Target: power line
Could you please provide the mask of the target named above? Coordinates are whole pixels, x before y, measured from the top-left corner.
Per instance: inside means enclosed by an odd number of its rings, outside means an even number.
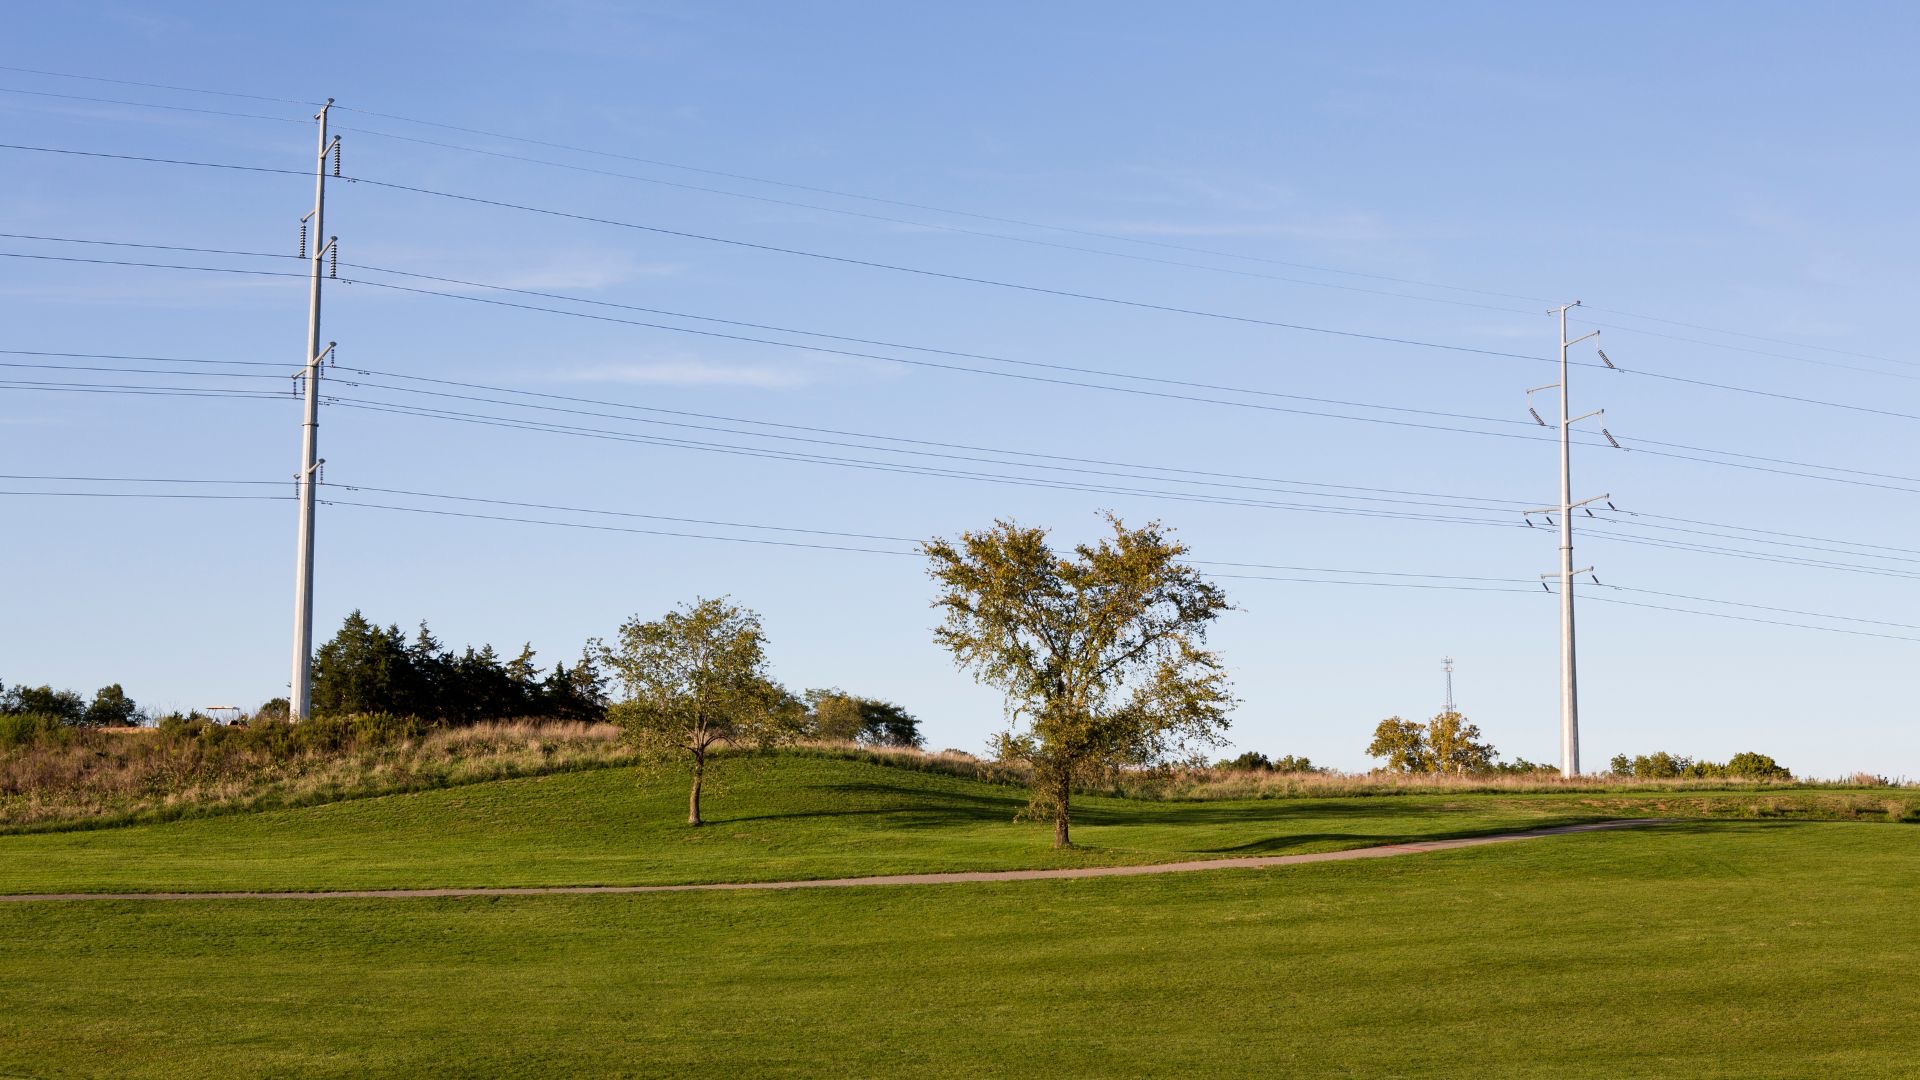
[[[1907,642],[1920,643],[1920,638],[1841,628],[1799,623],[1719,612],[1713,612],[1624,600],[1615,597],[1589,596],[1592,601],[1653,610],[1732,620],[1766,625]]]
[[[1505,520],[1460,517],[1366,508],[1343,508],[1285,503],[1275,501],[1093,484],[889,462],[661,437],[536,421],[527,421],[334,396],[327,401],[341,407],[586,438],[674,447],[741,456],[819,464],[867,470],[984,481],[1057,490],[1072,490],[1104,494],[1143,495],[1185,502],[1337,514],[1376,518],[1474,524],[1505,528],[1524,528],[1521,523]]]
[[[360,177],[350,177],[355,182],[386,189],[621,228],[748,249],[1044,295],[1088,301],[1124,307],[1377,342],[1480,355],[1538,361],[1541,357],[1475,347],[1307,325],[1159,303],[1107,296],[850,257],[643,224],[561,210]]]
[[[161,264],[124,260],[113,260],[86,258],[71,256],[57,256],[10,252],[0,252],[0,257],[42,261],[140,268],[166,269],[256,276],[302,278],[307,276],[299,272],[256,270],[240,268]]]
[[[922,219],[905,218],[693,184],[414,137],[360,127],[346,129],[358,135],[369,136],[664,187],[891,224],[900,224],[1033,246],[1297,285],[1513,314],[1533,315],[1531,310],[1443,297],[1429,296],[1279,275],[1160,257],[1076,245]]]
[[[185,106],[160,104],[31,90],[9,87],[0,87],[0,93],[6,93],[82,102],[115,105],[235,118],[244,118],[293,123],[305,123],[305,121],[287,117]],[[11,70],[1,66],[0,70]]]
[[[16,144],[0,143],[0,149],[6,149],[82,157],[207,168],[214,169],[284,175],[305,176],[300,170],[231,163],[225,163],[90,151]]]
[[[228,91],[207,89],[63,72],[7,65],[0,65],[0,70],[51,77],[199,94],[275,103],[318,107],[319,102]]]
[[[855,200],[1130,244],[1373,280],[1536,303],[1548,302],[1544,298],[1278,259],[1167,241],[956,209],[671,162],[366,109],[337,104],[336,109],[407,123],[612,159]],[[1593,310],[1641,320],[1814,351],[1913,366],[1912,361],[1628,311],[1595,306]],[[43,76],[314,107],[319,102],[2,65],[0,69]],[[360,133],[576,170],[598,172],[582,166],[523,157],[362,128]],[[181,106],[99,99],[110,103],[184,111],[200,111]],[[230,115],[284,122],[304,123],[293,118],[234,113]],[[699,188],[737,197],[759,198],[745,193]],[[955,228],[935,222],[911,221],[906,223],[942,228]],[[1623,331],[1662,336],[1639,328],[1613,326]],[[1126,254],[1095,249],[1074,249],[1121,257]],[[984,234],[1030,243],[1030,238],[996,234]],[[853,212],[829,207],[808,207],[838,213]],[[668,184],[655,178],[628,177],[646,182]],[[1732,348],[1715,342],[1692,342],[1712,347]],[[56,96],[42,92],[18,90],[11,92]],[[1802,361],[1808,358],[1762,353]]]
[[[70,237],[0,232],[0,238],[116,247],[196,253],[205,253],[266,258],[299,259],[299,256],[282,253],[264,252],[134,242],[76,238]]]
[[[1523,421],[1448,412],[1379,405],[1186,380],[1139,375],[1074,365],[1052,364],[777,326],[575,296],[547,291],[506,286],[364,264],[347,263],[351,268],[453,285],[727,325],[1008,364],[1099,375],[1105,377],[1355,407],[1372,408],[1489,423],[1526,425]],[[1920,422],[1920,414],[1811,397],[1634,368],[1614,368],[1629,375],[1819,407]],[[1,238],[269,258],[297,258],[287,254],[28,234],[0,233]],[[1579,366],[1601,367],[1588,363]]]
[[[202,493],[110,492],[63,491],[32,491],[6,490],[0,492],[0,496],[128,498],[245,501],[292,501],[293,496],[283,495],[257,495]]]
[[[1423,503],[1415,500],[1393,499],[1376,499],[1361,495],[1344,494],[1343,491],[1371,491],[1395,494],[1432,495],[1438,498],[1463,498],[1480,502],[1499,502],[1518,505],[1516,500],[1491,500],[1468,496],[1453,496],[1422,492],[1406,492],[1395,489],[1366,488],[1355,485],[1325,485],[1310,481],[1275,480],[1271,478],[1246,476],[1245,474],[1211,473],[1200,470],[1168,469],[1163,467],[1122,463],[1106,462],[1099,459],[1074,458],[1063,455],[1030,455],[1026,452],[987,447],[980,448],[966,447],[962,444],[931,443],[926,440],[897,440],[896,437],[858,432],[842,432],[837,429],[825,429],[811,428],[799,425],[771,424],[779,427],[850,435],[854,437],[893,441],[902,441],[922,445],[949,446],[959,445],[964,448],[977,449],[990,453],[1044,457],[1059,460],[1090,462],[1097,464],[1114,464],[1127,468],[1137,468],[1202,475],[1222,476],[1272,481],[1278,483],[1297,483],[1305,486],[1330,487],[1343,490],[1332,493],[1308,492],[1293,490],[1252,488],[1251,490],[1271,491],[1281,494],[1305,495],[1309,497],[1329,499],[1337,498],[1394,503],[1419,506],[1430,506],[1443,509],[1486,510],[1497,510],[1499,507],[1473,506],[1456,503]],[[678,446],[687,448],[715,450],[723,452],[729,450],[766,452],[764,448],[741,447],[730,444],[719,444],[678,440],[664,440],[579,426],[538,423],[439,409],[422,409],[385,402],[330,397],[329,400],[355,407],[432,418],[479,422],[484,421],[495,422],[497,426],[506,426],[524,430],[545,431],[551,433],[621,438],[627,441]],[[1780,563],[1826,569],[1837,569],[1861,573],[1875,573],[1883,569],[1827,560],[1812,560],[1804,558],[1792,558],[1695,543],[1678,543],[1638,537],[1606,536],[1605,540],[1624,543],[1640,543],[1646,546],[1658,546],[1670,549],[1755,559]],[[1679,528],[1621,520],[1604,516],[1596,519],[1613,527],[1652,529],[1777,546],[1829,552],[1839,554],[1864,555],[1871,558],[1892,559],[1896,561],[1911,561],[1894,556],[1876,555],[1869,552],[1856,552],[1755,537],[1741,536],[1705,530]],[[117,384],[34,383],[29,385],[33,388],[47,388],[68,387],[92,390],[107,387],[134,393],[171,390],[185,390],[189,388],[130,386]],[[649,407],[629,405],[621,402],[602,402],[597,399],[580,399],[562,395],[535,395],[560,397],[566,400],[575,400],[606,404],[614,407],[664,412],[672,414],[715,418],[746,424],[769,425],[769,422],[730,417],[714,417],[710,414],[687,413],[677,410],[654,410]],[[1018,462],[1005,462],[992,459],[966,458],[958,455],[926,454],[916,451],[896,451],[891,448],[833,442],[829,440],[803,440],[829,443],[833,445],[889,452],[905,452],[943,458],[1033,468]],[[1144,495],[1193,499],[1178,493],[1150,489],[1120,488],[1110,486],[1071,485],[1070,490],[1089,490],[1103,493]],[[934,470],[927,474],[972,479],[1007,480],[1015,479],[993,474],[947,470]],[[840,464],[861,460],[826,457],[819,455],[775,455],[781,459],[833,464]],[[1210,482],[1185,480],[1177,476],[1167,477],[1146,477],[1124,474],[1101,474],[1119,476],[1130,479],[1144,479],[1190,484],[1199,483],[1209,486],[1240,487],[1232,484],[1217,485]],[[1272,507],[1277,505],[1268,500],[1251,500],[1243,498],[1200,500],[1230,505],[1261,507]],[[531,406],[482,398],[472,398],[466,395],[440,395],[480,401],[517,408],[549,409],[543,406]],[[200,396],[225,395],[240,395],[260,397],[280,397],[278,393],[237,391],[209,392]],[[1440,520],[1461,523],[1496,523],[1480,519],[1464,519],[1452,517],[1431,517],[1419,514],[1414,520]],[[661,423],[645,419],[598,413],[584,413],[592,416],[642,423]],[[705,428],[699,425],[675,425],[761,437],[775,437],[756,432],[745,432],[722,428]],[[488,389],[501,389],[466,383],[456,380],[441,380],[422,377],[397,376],[403,378],[417,378],[423,381],[480,387]],[[1885,547],[1850,541],[1833,541],[1839,543],[1850,543],[1857,547]],[[1752,530],[1742,526],[1730,525],[1724,527],[1744,531],[1768,532],[1766,530]],[[402,388],[385,387],[380,384],[355,384],[388,389],[406,389]],[[561,409],[552,411],[579,413],[586,411]],[[1067,469],[1063,471],[1078,472],[1094,472],[1094,470]],[[237,377],[230,373],[218,373],[217,377]],[[884,463],[864,462],[869,466],[878,467]],[[1278,504],[1279,508],[1296,508],[1290,504]],[[1716,525],[1721,523],[1699,522],[1699,524]],[[1031,480],[1035,478],[1021,476],[1020,480]],[[1040,468],[1058,468],[1053,466],[1036,466]],[[1349,508],[1357,511],[1368,508]],[[10,385],[1,380],[0,385]],[[508,394],[516,391],[502,390]],[[345,369],[353,372],[361,369]],[[1656,515],[1633,515],[1643,517]],[[537,392],[517,392],[531,394]],[[1897,574],[1887,576],[1907,576]]]
[[[920,553],[797,542],[683,533],[503,515],[483,514],[330,499],[328,504],[460,518],[647,535],[653,535],[822,550],[915,557]],[[1920,638],[1785,621],[1594,596],[1592,600],[1651,610],[1719,618],[1782,627],[1918,643]],[[1371,587],[1530,594],[1532,590],[1491,586],[1405,582],[1353,581],[1232,574],[1214,574],[1210,576],[1232,579]]]
[[[1334,497],[1456,509],[1488,510],[1501,508],[1378,496],[1332,494],[1257,486],[1220,480],[1193,480],[1176,477],[1151,476],[1066,465],[1032,464],[920,449],[905,449],[806,436],[751,431],[678,421],[658,419],[452,393],[355,380],[345,380],[349,385],[534,410],[696,430],[742,435],[757,438],[806,443],[1030,469],[1040,469],[1238,489],[1288,493],[1330,498]]]

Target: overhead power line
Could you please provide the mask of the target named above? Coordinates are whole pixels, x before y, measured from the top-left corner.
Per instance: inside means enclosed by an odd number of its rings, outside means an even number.
[[[1370,280],[1533,303],[1547,303],[1542,297],[1273,258],[1178,242],[959,209],[674,162],[338,104],[338,110],[410,124],[662,168],[870,203],[1126,244]],[[1639,320],[1836,355],[1916,367],[1915,361],[1595,305],[1593,310]],[[299,99],[14,66],[0,66],[0,70],[39,76],[312,107],[321,103]],[[602,172],[574,164],[544,160],[361,128],[360,133],[581,171]],[[104,103],[191,112],[206,111],[183,106],[96,98]],[[305,122],[291,117],[233,113],[229,115],[280,122]],[[1019,242],[1038,242],[1028,237],[968,230]],[[909,220],[909,224],[955,229],[950,223]],[[1608,328],[1654,336],[1667,336],[1639,328],[1614,326]],[[733,197],[761,198],[748,193],[698,188]],[[1126,258],[1128,253],[1076,248],[1087,252]],[[830,213],[855,213],[842,208],[811,206]],[[15,92],[45,96],[73,96],[21,90]],[[1809,358],[1767,353],[1761,354],[1802,361]],[[669,184],[656,178],[628,177],[645,182]],[[1720,343],[1694,342],[1711,347],[1734,348]],[[1218,271],[1225,268],[1178,263]],[[1390,292],[1412,299],[1437,299]]]
[[[879,340],[695,314],[532,289],[500,285],[365,264],[347,263],[350,268],[459,286],[726,325],[1014,365],[1098,375],[1113,378],[1347,406],[1384,409],[1414,414],[1473,420],[1477,422],[1526,426],[1523,421],[1440,411],[1378,405],[1195,381],[1140,375],[1075,365],[1041,363],[990,355]],[[1805,405],[1860,413],[1919,423],[1920,414],[1775,391],[1636,368],[1614,368],[1627,375]],[[0,238],[268,258],[297,258],[283,253],[264,252],[1,232]],[[1586,367],[1602,367],[1591,363],[1580,363]]]

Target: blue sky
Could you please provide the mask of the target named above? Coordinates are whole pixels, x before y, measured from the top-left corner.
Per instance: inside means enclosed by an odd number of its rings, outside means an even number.
[[[1503,592],[1221,578],[1238,607],[1216,635],[1238,682],[1237,745],[1358,769],[1375,720],[1438,711],[1442,655],[1456,656],[1459,704],[1508,758],[1557,756],[1557,602],[1529,582],[1556,565],[1552,533],[1515,527],[1519,505],[1556,499],[1555,448],[1526,422],[1525,388],[1553,380],[1551,304],[1575,298],[1623,374],[1579,367],[1573,393],[1632,449],[1577,448],[1575,496],[1609,493],[1624,514],[1585,524],[1576,557],[1609,584],[1705,600],[1589,589],[1580,595],[1584,761],[1658,749],[1716,758],[1755,748],[1802,772],[1920,774],[1920,746],[1906,679],[1920,644],[1912,622],[1920,468],[1906,461],[1914,420],[1696,385],[1704,381],[1891,412],[1920,413],[1904,311],[1914,288],[1914,13],[1899,5],[1453,5],[1017,5],[333,4],[317,19],[277,5],[202,4],[187,12],[83,1],[14,12],[0,65],[305,101],[334,96],[350,176],[853,260],[1260,320],[1239,321],[985,285],[337,181],[328,208],[345,263],[565,295],[552,301],[344,267],[325,304],[342,366],[725,418],[578,405],[596,418],[409,394],[395,378],[336,374],[339,397],[729,445],[736,453],[489,426],[330,404],[320,434],[329,483],[886,537],[948,535],[1007,517],[1090,538],[1102,509],[1175,526],[1199,559],[1350,572],[1209,567],[1223,573],[1499,589]],[[934,745],[978,750],[1000,721],[998,698],[953,669],[930,641],[932,590],[917,559],[328,506],[319,520],[318,637],[352,608],[462,644],[532,645],[551,663],[633,615],[720,593],[763,612],[782,681],[890,697],[922,717]],[[92,688],[113,680],[157,708],[256,703],[285,691],[295,507],[286,501],[1,496],[0,680]],[[141,363],[8,355],[0,380],[281,389],[304,349],[305,284],[288,278],[0,258],[0,349],[264,363],[128,373]],[[299,451],[294,400],[58,392],[0,385],[0,458],[6,474],[274,481],[230,487],[9,479],[5,490],[288,494]],[[0,232],[291,254],[312,186],[302,177],[1,150]],[[315,136],[299,105],[0,71],[5,143],[300,170]],[[335,491],[340,500],[892,550],[903,544]],[[298,271],[294,261],[4,238],[6,253]],[[1224,405],[902,364],[902,358],[1234,401]],[[681,327],[664,330],[378,288],[375,281]],[[790,329],[893,343],[809,353]],[[1817,626],[1819,630],[1594,602],[1590,596]],[[1283,328],[1269,322],[1436,343],[1448,350]],[[888,470],[766,456],[770,450],[892,464]],[[1469,428],[1492,436],[1309,415],[1313,412]],[[242,117],[75,100],[78,96],[255,115]],[[1362,508],[1480,523],[1321,513]],[[1119,372],[1064,376],[1004,360]],[[950,444],[936,460],[888,438]],[[1126,374],[1230,387],[1181,390]],[[786,328],[742,331],[688,315]]]

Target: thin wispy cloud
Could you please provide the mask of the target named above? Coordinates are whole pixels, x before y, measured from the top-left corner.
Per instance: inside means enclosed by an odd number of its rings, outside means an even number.
[[[1347,214],[1316,220],[1311,219],[1269,222],[1210,222],[1135,220],[1106,222],[1091,226],[1101,231],[1148,236],[1204,238],[1286,238],[1341,243],[1376,243],[1392,240],[1392,233],[1380,219],[1371,214]]]
[[[810,385],[818,380],[808,371],[762,365],[741,365],[691,359],[602,364],[547,374],[547,380],[559,382],[691,387],[712,386],[766,389],[784,389]]]

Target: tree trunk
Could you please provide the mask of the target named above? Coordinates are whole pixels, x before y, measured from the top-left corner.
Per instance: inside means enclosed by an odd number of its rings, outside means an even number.
[[[688,825],[693,826],[701,826],[703,822],[700,811],[700,802],[704,768],[704,754],[697,754],[695,758],[689,800],[689,810]]]
[[[1070,847],[1070,810],[1069,806],[1070,786],[1070,774],[1063,771],[1058,781],[1055,809],[1055,828],[1054,847],[1057,849]]]

